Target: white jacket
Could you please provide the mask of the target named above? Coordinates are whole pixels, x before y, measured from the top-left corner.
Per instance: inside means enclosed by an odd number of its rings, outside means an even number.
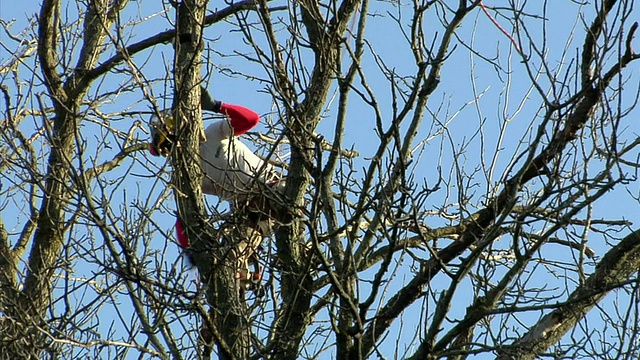
[[[206,141],[200,144],[201,164],[204,175],[202,187],[204,193],[218,196],[223,199],[230,201],[246,199],[250,195],[260,191],[257,181],[267,184],[274,183],[276,176],[273,167],[254,154],[246,145],[233,135],[233,128],[228,120],[221,120],[211,124],[205,129]]]

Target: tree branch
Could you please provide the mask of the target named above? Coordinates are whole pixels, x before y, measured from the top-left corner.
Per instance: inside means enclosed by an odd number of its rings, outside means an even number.
[[[108,59],[98,66],[88,71],[84,74],[86,80],[93,80],[108,72],[124,61],[126,56],[132,56],[136,54],[159,44],[172,42],[176,36],[176,30],[174,29],[162,32],[133,44],[120,51],[112,57]],[[204,25],[210,25],[218,22],[240,11],[252,9],[255,9],[255,1],[251,0],[246,0],[231,4],[225,8],[205,17]]]
[[[606,254],[596,268],[595,272],[580,286],[570,295],[566,303],[545,316],[532,328],[510,346],[506,346],[498,351],[497,359],[505,360],[514,358],[526,360],[535,358],[559,340],[572,328],[602,299],[612,290],[620,286],[633,274],[637,272],[640,267],[640,230],[636,230],[627,236]]]

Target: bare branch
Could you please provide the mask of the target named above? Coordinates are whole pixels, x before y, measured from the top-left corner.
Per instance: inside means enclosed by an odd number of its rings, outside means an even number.
[[[594,272],[587,280],[585,284],[577,288],[569,297],[566,303],[562,306],[544,316],[537,324],[510,346],[506,346],[498,352],[498,359],[534,359],[539,354],[558,341],[602,299],[611,291],[626,283],[628,278],[640,268],[640,231],[635,231],[628,235],[605,255]]]

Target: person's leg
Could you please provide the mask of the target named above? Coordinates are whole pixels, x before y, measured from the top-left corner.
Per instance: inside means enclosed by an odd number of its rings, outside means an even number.
[[[240,282],[241,287],[250,287],[261,280],[261,272],[256,253],[262,241],[262,236],[261,232],[249,226],[236,226],[230,235],[234,238],[235,245],[232,249],[230,263],[236,267],[237,276]],[[255,271],[251,271],[250,266],[251,264]]]

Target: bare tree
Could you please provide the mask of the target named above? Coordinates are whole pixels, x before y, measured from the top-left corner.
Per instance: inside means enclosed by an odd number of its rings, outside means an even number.
[[[210,358],[212,350],[220,359],[381,358],[465,358],[479,354],[508,359],[548,357],[632,358],[640,356],[639,299],[640,233],[632,222],[638,219],[638,89],[637,54],[633,49],[638,13],[631,1],[569,2],[510,1],[504,6],[482,1],[326,1],[214,3],[203,0],[186,0],[161,4],[106,0],[69,2],[45,0],[23,29],[3,18],[2,85],[0,221],[0,358]],[[252,89],[256,96],[227,100],[262,106],[262,128],[248,136],[258,154],[279,167],[287,184],[281,194],[266,187],[261,193],[273,203],[273,232],[264,234],[260,259],[264,268],[263,293],[240,290],[233,258],[252,231],[242,220],[231,224],[228,206],[202,194],[199,146],[203,136],[202,86],[225,102],[228,88]],[[149,118],[166,109],[174,110],[176,142],[168,162],[147,156]],[[176,215],[185,221],[194,271],[180,260],[173,227]]]

